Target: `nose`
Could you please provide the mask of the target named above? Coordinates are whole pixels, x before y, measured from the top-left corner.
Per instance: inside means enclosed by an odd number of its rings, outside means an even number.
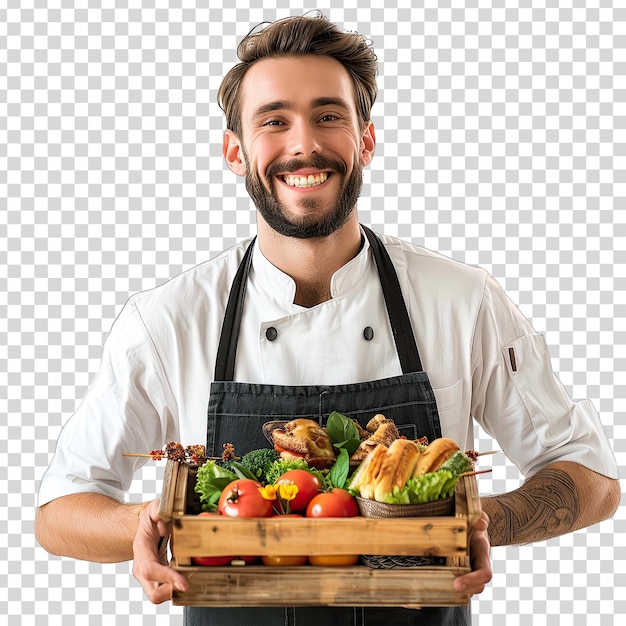
[[[318,130],[308,122],[303,121],[298,123],[294,123],[290,131],[288,149],[289,153],[293,156],[306,156],[314,154],[321,154],[322,150],[322,146],[319,137]]]

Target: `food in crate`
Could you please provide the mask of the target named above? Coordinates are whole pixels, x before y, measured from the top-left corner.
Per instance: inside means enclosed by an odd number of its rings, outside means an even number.
[[[396,440],[408,441],[393,434],[394,423],[381,415],[372,418],[371,432],[338,413],[330,416],[326,428],[335,459],[331,466],[319,469],[308,464],[305,453],[287,455],[274,446],[273,431],[278,428],[288,433],[287,421],[268,423],[263,430],[272,446],[243,454],[231,443],[224,444],[223,456],[195,464],[167,457],[160,511],[161,519],[172,523],[172,567],[188,578],[189,591],[174,593],[174,604],[185,606],[346,606],[406,606],[412,608],[467,605],[468,595],[453,589],[454,578],[471,571],[468,535],[470,527],[480,516],[480,501],[473,470],[462,477],[454,492],[454,515],[377,519],[360,514],[356,498],[362,498],[360,491],[350,489],[351,482],[366,473],[373,479],[375,463],[368,468],[362,464],[375,453],[381,462]],[[405,485],[392,487],[391,496],[411,499],[410,491],[402,492],[417,472],[417,461]],[[301,583],[286,595],[276,595],[275,590],[296,575]],[[441,443],[434,445],[426,455],[427,440],[415,441],[423,465]],[[373,506],[393,507],[394,512],[421,504],[389,504],[368,499]],[[222,497],[230,512],[237,511],[236,519],[217,511]],[[422,479],[438,472],[433,466],[424,469]],[[358,447],[366,453],[361,463],[354,460]],[[402,465],[401,460],[412,462],[406,455],[397,455],[395,460]],[[338,568],[339,563],[354,563],[358,559],[362,563]],[[228,563],[217,567],[198,566],[202,564]],[[479,454],[465,453],[472,462]],[[396,477],[398,468],[388,462]],[[437,496],[446,492],[443,482]],[[399,451],[407,442],[394,445]],[[309,458],[320,458],[308,450]],[[440,497],[432,505],[446,501]],[[261,495],[263,512],[258,509]],[[385,441],[382,434],[393,435]],[[435,497],[432,488],[427,497]],[[374,437],[366,446],[361,444]]]
[[[150,456],[190,463],[196,461],[191,488],[199,499],[203,514],[232,517],[264,517],[280,515],[307,517],[391,517],[427,515],[450,515],[453,511],[455,486],[459,476],[473,468],[472,453],[462,453],[454,440],[441,438],[429,443],[424,439],[412,441],[400,436],[393,421],[380,414],[375,415],[364,429],[355,421],[333,411],[325,428],[312,420],[302,419],[268,422],[262,429],[272,447],[249,451],[238,457],[233,443],[224,443],[221,458],[205,458],[203,446],[186,446],[171,441],[162,451],[153,451]],[[325,565],[347,563],[346,555],[311,556],[308,562]],[[302,555],[288,560],[289,554],[262,559],[269,564],[288,564],[305,560]],[[197,564],[223,563],[224,558],[215,560],[199,555],[192,560]],[[241,557],[248,564],[259,559]],[[349,563],[354,563],[359,557],[351,554]]]
[[[427,445],[404,439],[397,439],[388,448],[383,445],[377,446],[355,471],[348,485],[349,490],[358,492],[362,513],[367,516],[370,511],[393,511],[384,507],[369,505],[371,501],[392,506],[425,504],[444,500],[452,504],[452,497],[459,477],[473,468],[473,464],[467,454],[461,452],[456,442],[448,438],[439,438]],[[447,514],[449,510],[442,507],[440,514]],[[413,515],[419,515],[419,509],[415,508]],[[430,511],[426,514],[436,514]],[[405,511],[404,515],[411,514]]]

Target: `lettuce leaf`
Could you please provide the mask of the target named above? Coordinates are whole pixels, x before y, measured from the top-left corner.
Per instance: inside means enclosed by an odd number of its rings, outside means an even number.
[[[216,461],[210,460],[197,469],[196,483],[193,489],[199,494],[203,510],[213,511],[216,510],[216,504],[223,489],[231,482],[237,479],[238,475],[231,471],[218,465]]]
[[[431,502],[447,497],[453,493],[458,477],[453,475],[451,471],[444,469],[436,472],[425,474],[423,476],[415,478],[410,478],[403,488],[394,487],[393,491],[385,497],[385,502],[389,504],[417,504]]]

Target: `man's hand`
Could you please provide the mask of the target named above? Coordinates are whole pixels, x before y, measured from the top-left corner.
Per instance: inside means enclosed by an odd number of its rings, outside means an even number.
[[[481,593],[484,589],[485,585],[491,581],[492,577],[492,573],[490,557],[490,545],[487,531],[489,526],[489,518],[484,511],[481,516],[475,523],[470,531],[469,539],[470,545],[470,556],[472,571],[455,579],[454,584],[454,589],[466,593],[470,596]]]
[[[141,584],[147,597],[156,605],[172,598],[173,590],[186,591],[188,587],[187,579],[167,565],[167,541],[169,534],[167,526],[159,517],[159,500],[154,500],[149,503],[147,507],[142,510],[139,516],[139,523],[133,545],[134,562],[133,567],[133,575]]]

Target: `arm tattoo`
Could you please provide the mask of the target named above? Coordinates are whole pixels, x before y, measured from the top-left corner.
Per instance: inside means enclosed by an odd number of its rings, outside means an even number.
[[[489,507],[490,522],[489,533],[492,545],[503,545],[518,544],[544,540],[569,532],[573,529],[580,513],[579,497],[575,482],[568,473],[561,470],[547,467],[529,479],[517,490],[494,498],[486,498],[493,505]]]

